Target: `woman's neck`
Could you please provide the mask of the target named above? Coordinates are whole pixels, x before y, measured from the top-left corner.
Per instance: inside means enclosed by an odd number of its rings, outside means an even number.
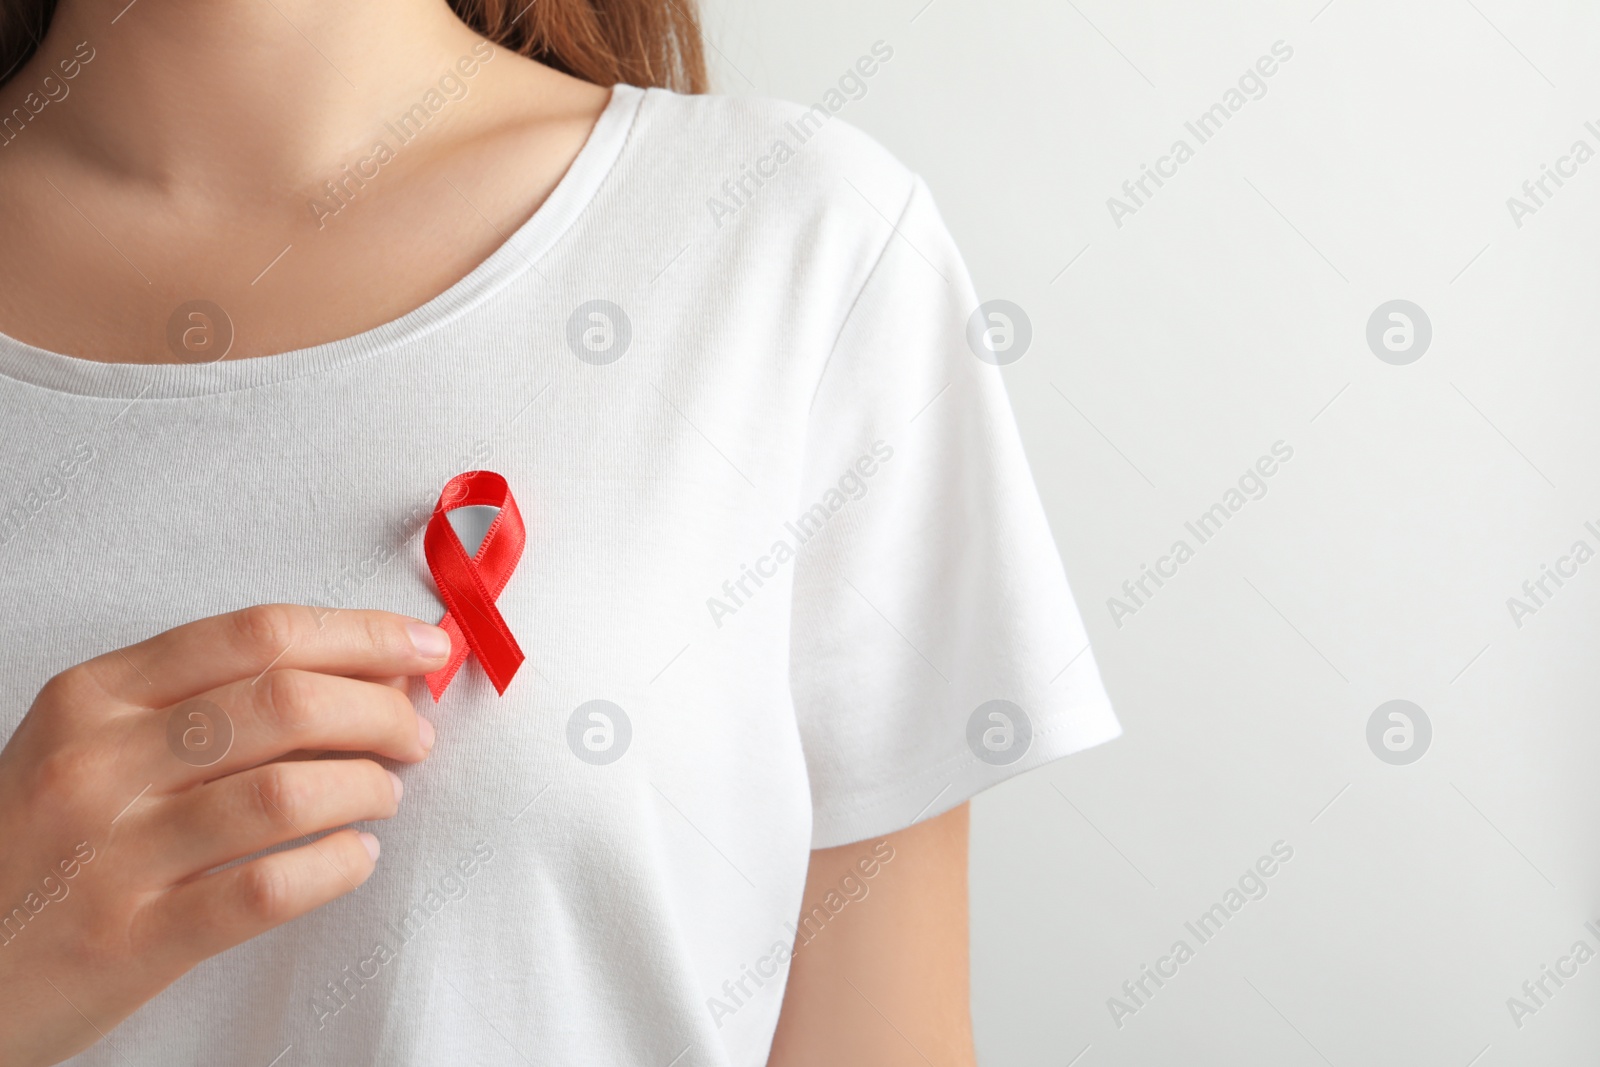
[[[479,39],[440,0],[132,0],[62,0],[40,51],[0,93],[0,113],[7,113],[85,41],[93,56],[36,134],[50,149],[77,157],[75,163],[114,172],[124,180],[187,188],[203,196],[206,188],[236,188],[243,176],[254,187],[297,187],[327,171],[354,147],[368,144],[389,117],[449,67]]]
[[[220,308],[234,330],[230,358],[278,353],[355,335],[411,311],[457,282],[532,214],[578,153],[610,93],[517,55],[490,47],[440,0],[133,0],[63,0],[41,51],[0,93],[0,331],[50,351],[109,361],[149,362],[192,361],[182,309],[198,299]]]

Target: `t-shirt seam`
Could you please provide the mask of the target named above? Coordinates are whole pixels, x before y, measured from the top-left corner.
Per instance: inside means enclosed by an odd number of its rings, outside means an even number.
[[[837,331],[833,342],[818,374],[812,397],[808,406],[808,413],[815,408],[816,400],[832,366],[845,332],[852,320],[865,293],[876,276],[886,257],[889,249],[909,211],[922,183],[921,177],[913,173],[909,192],[887,236],[875,256],[872,265],[854,295]]]
[[[881,806],[901,796],[917,791],[924,781],[946,773],[949,768],[965,760],[973,764],[982,762],[970,753],[957,752],[898,784],[854,794],[837,802],[826,803],[814,809],[815,818],[832,822],[852,817]],[[1059,719],[1055,725],[1034,734],[1035,740],[1040,742],[1080,726],[1079,718],[1086,712],[1103,711],[1115,714],[1110,699],[1102,696],[1094,700],[1060,712],[1051,718]]]
[[[615,151],[604,170],[596,175],[583,205],[534,259],[517,247],[521,227],[491,254],[492,258],[508,247],[518,252],[520,262],[514,263],[491,284],[458,306],[441,309],[438,315],[419,322],[416,330],[352,355],[349,360],[321,364],[248,385],[173,396],[145,397],[142,393],[132,398],[51,386],[0,371],[0,383],[12,383],[41,391],[53,396],[111,402],[162,403],[178,401],[206,401],[225,396],[244,396],[266,389],[287,385],[352,367],[361,367],[377,357],[390,355],[429,338],[500,298],[561,243],[601,194],[635,139],[641,113],[651,90],[642,90]],[[363,335],[384,328],[385,323],[370,330],[298,351],[302,352],[352,341]],[[419,311],[455,290],[474,272],[468,274],[414,310]],[[113,367],[131,365],[111,361],[103,365]],[[268,362],[279,357],[271,355],[259,358]]]

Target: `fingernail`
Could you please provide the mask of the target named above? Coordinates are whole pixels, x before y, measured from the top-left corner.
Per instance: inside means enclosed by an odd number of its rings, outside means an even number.
[[[404,788],[403,783],[399,776],[392,771],[386,771],[392,782],[394,798],[398,804],[403,795]]]
[[[407,624],[407,631],[418,654],[427,659],[438,659],[448,657],[451,651],[451,643],[448,633],[441,628],[418,622]]]
[[[380,845],[378,840],[373,834],[366,832],[359,832],[358,836],[374,862],[378,859],[380,852]]]
[[[436,739],[436,731],[434,726],[428,719],[418,716],[418,724],[419,740],[424,748],[431,751]]]

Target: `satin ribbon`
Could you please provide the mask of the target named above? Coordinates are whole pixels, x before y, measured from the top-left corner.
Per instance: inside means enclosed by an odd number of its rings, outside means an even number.
[[[495,603],[521,558],[527,538],[524,523],[507,482],[501,475],[488,471],[471,471],[452,478],[445,486],[427,526],[424,539],[424,555],[448,611],[439,625],[449,633],[453,647],[448,664],[425,677],[434,699],[437,703],[470,653],[474,654],[498,693],[503,694],[526,658]],[[446,515],[459,507],[490,505],[499,509],[475,555],[469,556]]]

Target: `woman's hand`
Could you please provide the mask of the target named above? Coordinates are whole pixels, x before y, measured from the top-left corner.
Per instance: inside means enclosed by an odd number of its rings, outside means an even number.
[[[70,669],[48,682],[0,755],[0,1045],[7,1065],[53,1064],[89,1046],[199,962],[351,892],[371,874],[379,851],[375,837],[348,829],[211,874],[212,868],[276,845],[358,821],[394,816],[401,794],[399,778],[369,758],[305,759],[309,751],[363,752],[403,762],[421,761],[433,743],[433,727],[418,716],[396,682],[443,666],[450,642],[442,630],[394,614],[271,605],[202,620]]]

